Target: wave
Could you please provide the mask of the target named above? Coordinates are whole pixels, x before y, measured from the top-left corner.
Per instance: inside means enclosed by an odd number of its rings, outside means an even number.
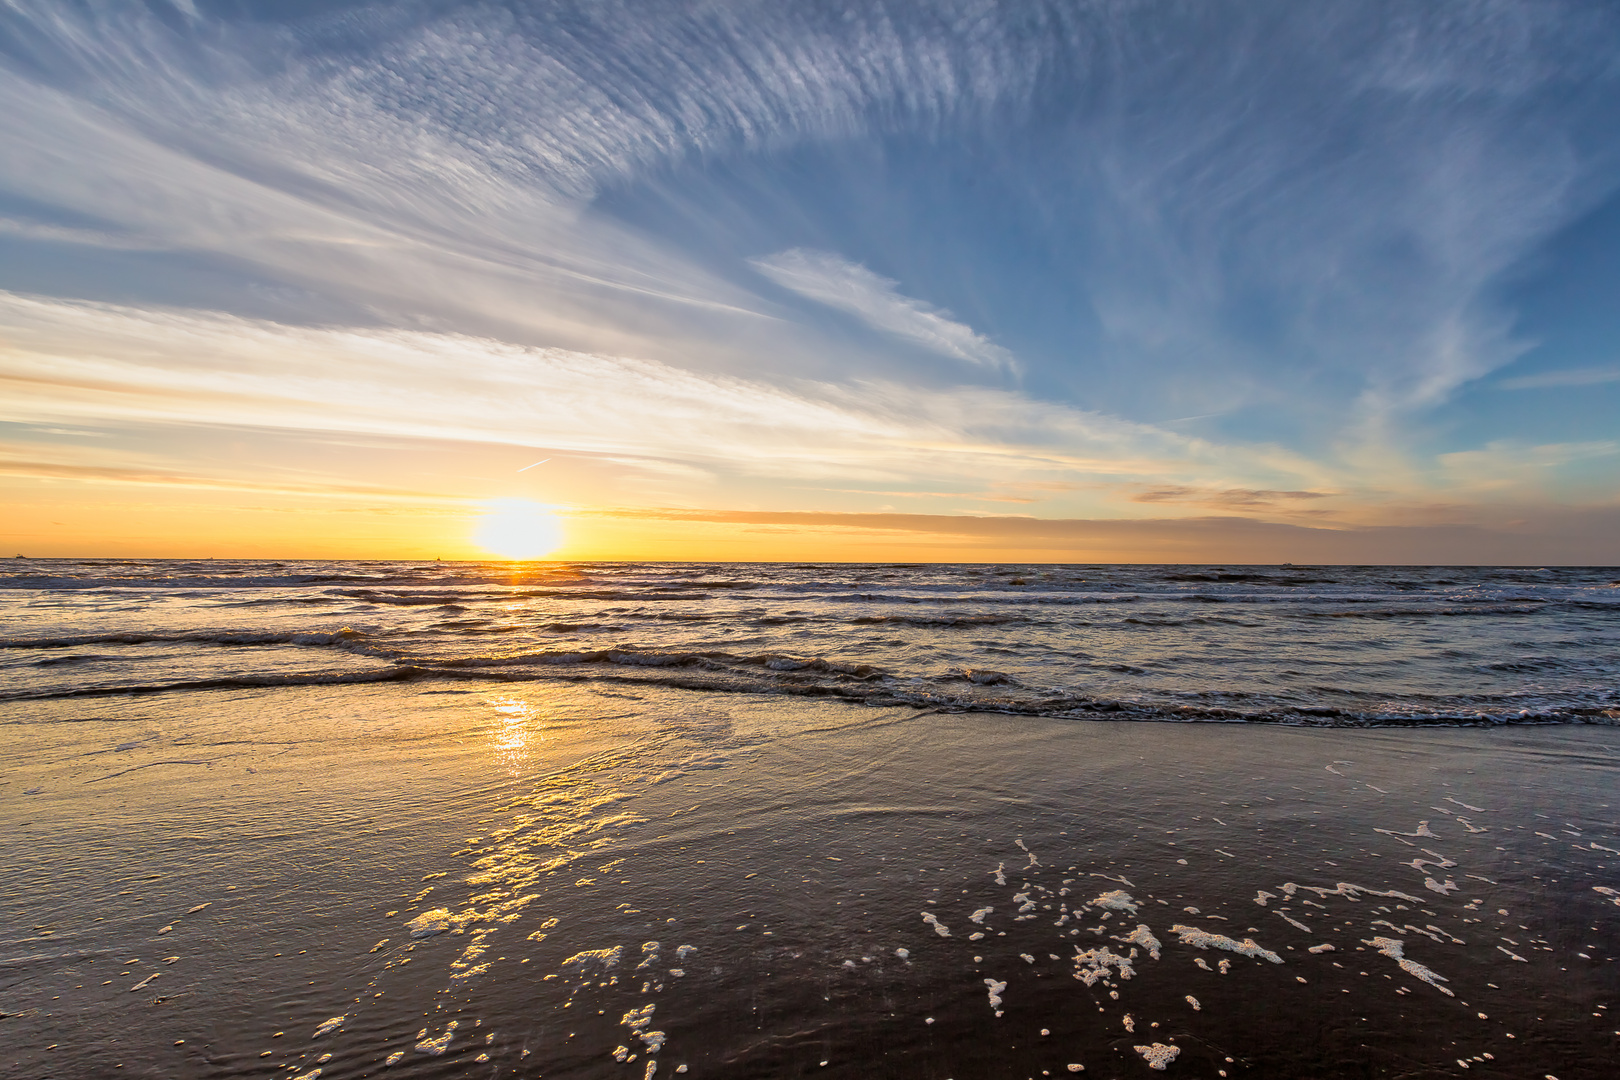
[[[872,625],[894,625],[927,628],[967,628],[1005,625],[1028,622],[1029,618],[1019,615],[1000,615],[984,614],[955,616],[891,615],[861,616],[848,620],[849,625],[865,626]]]
[[[324,686],[402,681],[420,678],[426,672],[407,666],[397,666],[372,671],[318,672],[228,676],[198,679],[178,679],[173,681],[0,692],[0,701],[29,701],[94,697],[139,696],[188,691]]]
[[[1517,660],[1480,664],[1479,668],[1484,671],[1517,674],[1543,673],[1569,666],[1568,662],[1552,657],[1526,657]]]
[[[363,642],[368,637],[365,633],[348,627],[333,632],[219,631],[193,631],[172,633],[133,631],[31,638],[0,638],[0,649],[29,649],[74,648],[90,645],[105,644],[137,645],[159,643],[190,643],[256,646],[286,644],[313,646],[326,646]]]
[[[1251,573],[1208,572],[1204,573],[1176,573],[1161,575],[1158,580],[1176,583],[1249,583],[1295,587],[1307,585],[1332,585],[1342,583],[1339,578],[1283,576],[1277,574]]]
[[[1120,620],[1120,624],[1157,628],[1175,628],[1191,626],[1231,626],[1254,627],[1264,624],[1227,617],[1211,616],[1193,616],[1182,618],[1156,618],[1149,615],[1140,617],[1132,616]]]
[[[741,656],[721,651],[669,651],[623,648],[607,648],[591,650],[538,651],[504,655],[443,658],[410,657],[406,662],[422,669],[504,669],[518,667],[547,667],[602,664],[649,668],[699,668],[718,671],[741,667],[761,668],[776,673],[810,672],[866,679],[879,677],[884,674],[872,664],[840,661],[817,657],[797,657],[776,653]]]
[[[1527,607],[1523,604],[1491,604],[1481,603],[1465,606],[1436,605],[1428,606],[1394,606],[1372,607],[1341,611],[1303,611],[1291,613],[1292,617],[1304,619],[1339,619],[1360,618],[1383,619],[1418,617],[1523,616],[1535,615],[1540,608]]]
[[[501,594],[489,594],[482,596],[460,592],[428,593],[380,593],[364,590],[338,590],[331,595],[378,605],[409,607],[436,607],[456,606],[482,599],[495,599]]]
[[[71,654],[62,656],[52,656],[32,662],[32,666],[39,667],[67,667],[101,663],[129,662],[131,658],[100,654]]]
[[[1057,719],[1264,724],[1333,727],[1469,726],[1564,724],[1620,726],[1620,700],[1588,704],[1559,704],[1516,699],[1468,703],[1413,700],[1398,708],[1389,702],[1365,708],[1286,702],[1237,693],[1203,692],[1184,696],[1200,700],[1162,701],[1048,692],[1023,686],[999,672],[971,668],[931,680],[900,680],[854,665],[812,659],[773,669],[767,661],[748,669],[693,654],[641,654],[612,650],[603,653],[551,654],[548,661],[521,666],[484,666],[403,664],[371,672],[307,672],[4,693],[0,700],[34,700],[248,689],[332,686],[389,682],[466,682],[491,684],[553,680],[643,685],[685,691],[831,697],[871,706],[903,706],[941,712],[1016,715]]]

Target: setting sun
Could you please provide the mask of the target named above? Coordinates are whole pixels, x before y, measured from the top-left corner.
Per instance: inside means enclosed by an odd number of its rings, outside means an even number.
[[[500,499],[488,502],[473,534],[473,543],[492,554],[505,558],[519,560],[543,558],[558,548],[563,540],[561,523],[552,509],[542,504],[522,499]]]

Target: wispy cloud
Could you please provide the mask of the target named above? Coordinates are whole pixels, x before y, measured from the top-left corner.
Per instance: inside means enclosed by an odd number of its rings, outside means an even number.
[[[1620,529],[1620,509],[1608,505],[1534,514],[1528,521],[1501,514],[1492,522],[1327,527],[1251,520],[1237,516],[1209,516],[1171,520],[1042,519],[1010,515],[987,516],[914,514],[600,509],[586,513],[622,518],[712,524],[767,526],[863,539],[874,546],[887,541],[912,545],[924,538],[949,557],[1082,562],[1200,562],[1328,564],[1340,563],[1517,564],[1554,562],[1599,565],[1614,561]]]
[[[1016,364],[1012,354],[964,324],[953,319],[950,313],[898,292],[899,283],[831,253],[796,248],[749,260],[754,268],[784,288],[854,316],[871,327],[946,357],[991,368],[1014,369]]]
[[[697,373],[648,359],[522,345],[471,335],[373,328],[317,328],[208,312],[52,300],[0,292],[0,318],[7,344],[0,352],[0,419],[31,425],[199,425],[326,436],[333,433],[520,447],[588,457],[643,477],[650,496],[712,505],[736,485],[765,484],[775,506],[803,499],[799,491],[844,489],[846,505],[864,491],[867,504],[901,490],[952,492],[966,505],[1041,495],[1046,513],[1115,513],[1128,504],[1196,507],[1281,520],[1309,520],[1331,506],[1334,520],[1363,523],[1384,517],[1380,502],[1433,498],[1425,485],[1369,493],[1365,478],[1346,474],[1272,444],[1217,443],[988,387],[922,387],[875,379],[846,382],[765,380]],[[1612,441],[1572,446],[1501,446],[1443,457],[1438,489],[1505,497],[1540,491],[1566,467],[1578,470],[1613,453]],[[83,478],[125,476],[126,463],[96,455],[71,463]],[[318,485],[381,490],[361,475],[317,477]],[[134,471],[142,476],[195,474],[179,463],[155,461]],[[237,474],[250,488],[263,477]]]
[[[1171,475],[1194,479],[1239,468],[1260,476],[1315,467],[1270,447],[1222,446],[1037,400],[1020,393],[976,387],[924,388],[870,379],[846,385],[803,379],[787,384],[692,372],[651,360],[513,344],[465,335],[394,330],[308,328],[221,314],[57,301],[0,293],[0,320],[10,344],[0,356],[0,419],[80,424],[144,422],[231,424],[261,428],[496,442],[615,457],[653,471],[678,467],[708,477],[784,477],[889,486],[896,482],[939,488],[974,480],[993,492],[1015,481],[1064,491],[1075,475],[1123,480]]]
[[[1594,487],[1612,497],[1615,458],[1620,455],[1620,440],[1611,439],[1561,443],[1531,444],[1515,439],[1501,439],[1480,448],[1440,455],[1438,464],[1454,497],[1474,500],[1485,494],[1509,498],[1542,485],[1562,473],[1573,480],[1577,486]]]
[[[1196,402],[1282,406],[1349,441],[1410,446],[1425,411],[1449,399],[1458,387],[1508,364],[1524,351],[1497,285],[1503,275],[1614,188],[1603,176],[1614,148],[1581,140],[1572,124],[1593,112],[1610,115],[1596,41],[1616,41],[1616,22],[1585,7],[1503,3],[1461,5],[1239,5],[1155,9],[1160,42],[1108,88],[1110,108],[1083,125],[1076,185],[1096,208],[1087,269],[1094,304],[1117,362],[1143,365]],[[1579,103],[1550,91],[1562,62],[1592,81],[1569,84]],[[1353,388],[1354,407],[1318,389],[1323,383]]]
[[[1216,490],[1183,486],[1161,486],[1140,491],[1130,497],[1132,501],[1140,503],[1182,503],[1235,510],[1276,509],[1282,507],[1298,508],[1299,504],[1333,497],[1337,493],[1299,490],[1228,489]]]
[[[1424,410],[1523,351],[1491,284],[1612,186],[1600,149],[1575,137],[1580,124],[1597,125],[1618,23],[1598,10],[1554,3],[1417,6],[1003,4],[956,0],[849,9],[780,4],[398,5],[319,18],[293,30],[266,23],[201,23],[184,33],[137,4],[80,17],[47,0],[15,0],[5,18],[33,62],[0,80],[1,177],[13,191],[184,250],[212,251],[339,297],[398,325],[417,318],[484,332],[499,324],[555,344],[669,357],[705,355],[744,369],[703,311],[758,309],[744,290],[580,211],[598,192],[699,156],[759,155],[831,140],[880,141],[886,132],[971,131],[988,159],[1020,170],[1024,198],[1074,250],[1071,302],[1093,310],[1104,334],[1092,363],[1106,373],[1149,371],[1184,413],[1264,402],[1368,426],[1385,442],[1400,433],[1381,418]],[[1007,366],[1005,350],[863,267],[801,250],[767,259],[784,283],[901,338],[982,367]],[[1358,384],[1359,416],[1312,394],[1321,382]],[[796,359],[790,333],[752,351]]]
[[[0,216],[0,236],[39,242],[71,244],[115,250],[162,250],[165,245],[151,240],[98,230],[31,221],[13,216]]]
[[[1453,4],[922,0],[866,5],[567,0],[537,5],[415,2],[319,10],[296,24],[219,17],[220,7],[9,0],[0,6],[0,184],[11,281],[48,296],[1,296],[3,415],[23,422],[201,424],[503,442],[609,458],[655,477],[672,500],[714,501],[788,476],[808,490],[1052,492],[1051,513],[1218,511],[1295,518],[1332,505],[1349,518],[1432,497],[1481,498],[1493,471],[1516,493],[1597,467],[1608,432],[1561,435],[1590,449],[1564,455],[1484,427],[1437,435],[1424,416],[1525,351],[1504,282],[1617,186],[1620,18],[1610,5],[1521,0]],[[1502,390],[1592,386],[1620,380],[1620,368],[1592,367],[1501,379]],[[779,288],[860,321],[875,335],[828,335],[824,313],[782,299]],[[661,195],[689,217],[664,233],[651,226]],[[1017,369],[1024,392],[960,385]],[[39,244],[70,270],[52,275],[22,262]],[[1201,416],[1186,437],[1142,418]],[[943,234],[959,260],[916,253]],[[835,177],[837,191],[814,190],[803,176]],[[921,368],[915,349],[954,361]]]
[[[379,486],[348,483],[327,484],[303,483],[293,480],[253,480],[242,477],[170,472],[160,469],[78,464],[67,462],[0,456],[0,476],[36,479],[85,481],[91,483],[182,488],[351,499],[358,497],[374,499],[445,500],[449,495],[409,491]]]
[[[1545,372],[1532,375],[1514,377],[1500,380],[1495,384],[1499,389],[1510,390],[1543,389],[1596,385],[1620,381],[1620,366],[1603,368],[1594,367]]]

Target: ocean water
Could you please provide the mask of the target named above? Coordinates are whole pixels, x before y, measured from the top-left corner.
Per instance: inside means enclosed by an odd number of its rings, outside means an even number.
[[[1620,571],[1577,569],[403,564],[7,560],[0,609],[0,1077],[929,1077],[1608,1077],[1620,1051]]]
[[[0,567],[0,699],[382,680],[461,680],[472,683],[575,679],[708,690],[832,696],[872,704],[908,704],[1046,715],[1345,724],[1612,720],[1620,715],[1620,568],[969,566],[690,564],[315,563],[15,560]]]

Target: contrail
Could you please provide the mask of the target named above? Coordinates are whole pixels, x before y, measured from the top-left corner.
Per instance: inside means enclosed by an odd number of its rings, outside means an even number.
[[[542,460],[534,463],[528,466],[526,466],[516,471],[520,473],[529,469],[531,469],[550,460],[551,459],[542,459]]]

